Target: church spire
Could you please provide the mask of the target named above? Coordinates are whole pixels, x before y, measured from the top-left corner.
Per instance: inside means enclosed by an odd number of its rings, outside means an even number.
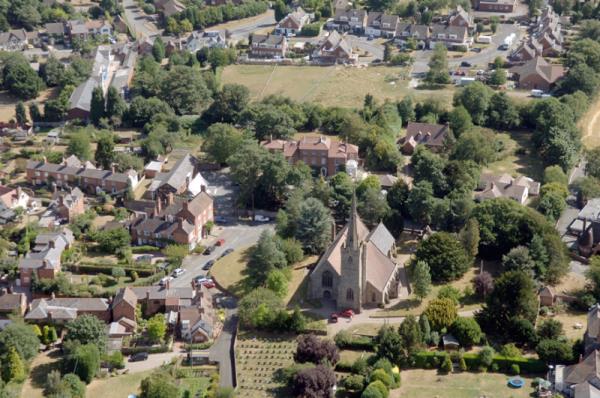
[[[348,229],[346,245],[348,248],[358,249],[359,245],[358,226],[358,216],[356,198],[355,192],[353,192],[351,208],[350,216],[348,225]]]

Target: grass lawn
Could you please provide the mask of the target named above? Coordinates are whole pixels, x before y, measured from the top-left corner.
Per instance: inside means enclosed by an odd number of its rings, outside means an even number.
[[[95,379],[88,386],[86,392],[86,398],[125,397],[126,397],[130,394],[139,394],[139,387],[142,380],[152,374],[153,370],[143,372],[123,375],[101,379]]]
[[[564,332],[567,338],[571,340],[582,339],[585,332],[585,328],[587,324],[587,312],[576,312],[569,309],[563,313],[557,314],[551,317],[542,317],[538,318],[538,323],[546,319],[553,319],[558,321],[562,323]]]
[[[258,334],[252,333],[240,333],[237,343],[236,352],[236,362],[238,387],[237,388],[236,397],[246,397],[250,398],[261,397],[272,397],[276,396],[285,397],[289,396],[284,391],[284,385],[277,379],[277,371],[293,365],[293,356],[296,350],[295,335],[274,335],[263,333]]]
[[[492,398],[523,398],[533,396],[534,389],[531,385],[534,377],[525,377],[526,387],[519,389],[512,389],[507,386],[508,375],[493,373],[460,373],[445,375],[439,375],[436,370],[407,370],[401,372],[401,388],[391,391],[390,398],[473,398],[481,397]]]
[[[318,261],[319,256],[308,256],[302,261],[294,266],[290,282],[288,286],[288,293],[283,301],[289,306],[300,305],[305,301],[308,285],[308,280],[306,277],[308,274],[308,267]]]
[[[222,72],[221,79],[223,84],[232,83],[242,84],[249,88],[252,98],[256,100],[272,94],[281,94],[297,101],[317,102],[327,106],[362,107],[365,94],[369,93],[379,100],[398,100],[410,94],[419,100],[434,96],[450,103],[454,90],[451,86],[442,90],[417,90],[408,87],[408,69],[399,67],[388,67],[382,66],[361,68],[338,66],[319,67],[311,66],[234,65],[229,65]]]
[[[246,247],[235,251],[227,256],[218,260],[210,270],[210,274],[221,286],[232,294],[238,297],[244,293],[244,287],[242,281],[244,277],[244,273],[250,252],[250,247]]]
[[[340,362],[349,363],[354,363],[357,359],[361,358],[365,358],[366,359],[369,357],[374,355],[372,352],[362,351],[344,350],[339,351],[340,357]]]
[[[40,398],[44,397],[43,391],[48,373],[53,370],[59,369],[59,364],[60,354],[59,350],[54,350],[52,351],[42,352],[32,360],[30,367],[29,377],[24,381],[21,393],[21,397],[26,398]]]
[[[504,143],[506,156],[499,160],[490,164],[484,171],[491,172],[495,174],[507,173],[514,176],[520,175],[524,175],[540,181],[543,175],[543,164],[537,155],[537,151],[532,140],[532,134],[529,132],[512,132],[508,133],[503,133],[499,135]]]

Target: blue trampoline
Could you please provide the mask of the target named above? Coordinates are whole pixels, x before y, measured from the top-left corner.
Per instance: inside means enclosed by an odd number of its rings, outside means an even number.
[[[520,377],[516,377],[508,380],[508,385],[513,388],[521,388],[525,385],[525,381],[521,378]]]

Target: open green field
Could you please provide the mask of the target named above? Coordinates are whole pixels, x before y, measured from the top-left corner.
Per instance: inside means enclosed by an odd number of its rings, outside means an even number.
[[[402,370],[401,375],[401,388],[390,391],[390,398],[476,398],[480,397],[493,398],[523,398],[533,396],[534,389],[531,385],[533,378],[524,377],[526,383],[524,388],[518,389],[512,389],[507,386],[508,376],[496,373],[471,373],[467,372],[445,375],[441,375],[435,370]]]
[[[502,159],[488,165],[485,171],[491,172],[495,174],[507,173],[514,176],[520,175],[524,175],[540,181],[543,176],[544,165],[538,155],[538,150],[534,145],[531,132],[513,131],[514,132],[498,134],[504,144],[504,148],[503,152],[506,154]]]
[[[446,89],[433,91],[427,90],[417,90],[408,87],[409,80],[407,68],[382,66],[361,68],[338,66],[319,67],[311,66],[234,65],[230,65],[222,71],[221,80],[223,84],[232,83],[242,84],[249,88],[253,99],[260,99],[272,94],[280,94],[298,101],[304,101],[317,102],[327,106],[358,107],[362,106],[365,95],[370,93],[378,100],[398,100],[410,94],[419,100],[434,96],[450,102],[454,91],[451,87]]]

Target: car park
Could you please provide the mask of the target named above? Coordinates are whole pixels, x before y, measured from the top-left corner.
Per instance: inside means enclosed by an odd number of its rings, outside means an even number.
[[[133,362],[144,361],[148,359],[148,352],[137,352],[139,353],[132,354],[129,359],[129,362]]]
[[[172,273],[172,276],[176,278],[182,275],[185,271],[185,269],[180,268],[176,268]]]

